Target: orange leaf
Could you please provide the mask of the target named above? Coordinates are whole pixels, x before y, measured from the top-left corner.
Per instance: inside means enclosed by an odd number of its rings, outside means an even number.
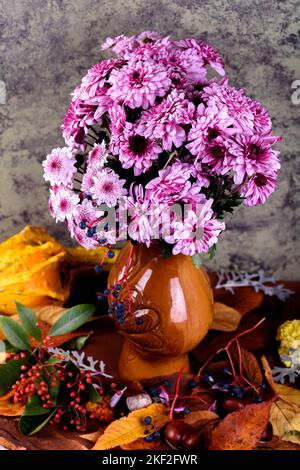
[[[13,395],[13,391],[9,391],[5,396],[0,397],[0,415],[3,416],[10,417],[21,416],[24,410],[25,406],[25,405],[18,403],[14,403],[11,399]]]
[[[129,444],[145,436],[145,429],[149,430],[149,433],[158,430],[169,421],[169,416],[168,409],[163,404],[155,403],[145,408],[131,412],[129,415],[118,420],[113,421],[106,429],[103,435],[99,438],[94,447],[93,450],[101,450],[112,449],[112,448]],[[151,416],[151,426],[147,426],[144,424],[144,420],[147,416]]]
[[[241,314],[236,310],[222,303],[216,302],[214,304],[213,322],[210,328],[214,330],[224,331],[228,332],[236,330],[239,325],[241,318]]]
[[[247,379],[251,382],[251,384],[257,387],[261,386],[263,380],[263,376],[261,368],[255,356],[249,351],[240,346],[240,353],[241,357],[240,357],[242,368],[242,373],[245,377]],[[239,351],[237,346],[233,345],[231,349],[232,356],[234,360],[235,364],[239,365]]]
[[[272,402],[263,402],[265,403],[247,405],[244,409],[231,413],[225,417],[223,421],[216,427],[212,433],[212,437],[210,445],[210,450],[249,450],[254,449],[268,422],[269,421],[270,409]]]

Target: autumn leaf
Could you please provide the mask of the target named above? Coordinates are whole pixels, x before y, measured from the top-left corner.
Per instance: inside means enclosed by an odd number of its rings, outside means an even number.
[[[104,402],[100,403],[94,403],[90,401],[85,404],[85,407],[89,413],[93,414],[98,420],[108,423],[111,423],[114,419],[115,415],[113,411],[108,405],[109,404]]]
[[[212,437],[209,449],[212,450],[249,450],[254,449],[269,420],[271,402],[262,402],[264,403],[247,405],[244,409],[231,413],[224,418],[216,428],[212,431]]]
[[[239,325],[241,318],[241,314],[237,310],[222,303],[216,302],[214,304],[213,322],[210,329],[222,331],[229,332],[236,330]]]
[[[148,442],[143,439],[145,438],[141,438],[131,443],[120,445],[121,449],[126,450],[169,450],[169,446],[163,443],[159,440],[155,440],[151,442]]]
[[[202,423],[217,419],[220,417],[215,413],[211,411],[207,410],[198,410],[200,411],[195,411],[190,413],[185,416],[184,421],[188,424],[192,426],[196,426],[200,422]]]
[[[263,376],[261,368],[255,356],[249,351],[240,346],[234,344],[231,348],[230,352],[231,352],[234,363],[238,365],[240,361],[242,368],[242,373],[249,382],[256,387],[260,387],[263,381]],[[239,355],[239,350],[240,352],[240,358]]]
[[[239,287],[234,289],[234,294],[228,291],[223,288],[214,290],[214,297],[215,301],[223,303],[233,308],[239,312],[242,316],[255,309],[261,304],[264,297],[264,294],[261,292],[257,292],[251,287]]]
[[[103,433],[102,429],[101,431],[98,431],[86,434],[81,434],[80,437],[94,443],[98,442],[97,441]]]
[[[168,410],[163,404],[155,403],[145,408],[131,412],[129,415],[118,420],[113,421],[106,429],[103,435],[98,440],[93,450],[102,450],[111,449],[115,447],[125,445],[135,441],[140,438],[145,437],[145,430],[147,427],[144,423],[145,416],[151,416],[151,424],[155,429],[157,431],[169,421],[169,415]]]
[[[21,416],[23,413],[25,406],[25,405],[19,403],[15,403],[12,401],[12,397],[14,393],[12,390],[5,395],[1,397],[0,398],[0,415],[3,416],[10,417]]]
[[[261,357],[266,379],[273,390],[279,397],[288,402],[299,406],[300,408],[300,391],[293,387],[281,384],[276,383],[273,378],[271,369],[269,364],[265,356]]]
[[[47,306],[42,306],[33,308],[34,311],[39,321],[42,321],[49,324],[50,325],[52,325],[58,320],[66,313],[68,309],[59,306],[51,305],[45,305]]]
[[[296,434],[299,428],[300,418],[300,408],[295,409],[291,404],[280,399],[272,405],[270,416],[270,420],[272,424],[273,428],[273,432],[275,436],[279,437],[281,440],[298,444],[300,445],[300,437]]]

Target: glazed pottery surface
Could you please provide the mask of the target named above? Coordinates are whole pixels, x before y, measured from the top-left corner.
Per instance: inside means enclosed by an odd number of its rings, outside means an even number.
[[[186,371],[190,370],[187,353],[195,347],[207,333],[212,322],[213,314],[213,298],[208,277],[204,270],[195,266],[191,257],[181,255],[171,256],[165,259],[158,243],[154,243],[148,248],[143,245],[133,245],[128,241],[121,251],[109,274],[108,285],[112,286],[123,279],[119,300],[127,303],[130,292],[131,312],[126,314],[124,323],[117,326],[125,338],[119,364],[119,372],[121,377],[126,380],[140,380],[163,375],[167,375],[177,372],[182,368]],[[126,282],[124,282],[124,275],[126,271]]]

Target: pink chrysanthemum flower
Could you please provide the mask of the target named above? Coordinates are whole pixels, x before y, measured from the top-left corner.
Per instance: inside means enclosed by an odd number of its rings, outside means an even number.
[[[223,175],[230,171],[232,167],[233,156],[229,153],[228,148],[230,140],[226,137],[219,135],[209,143],[205,147],[201,156],[201,164],[207,164],[215,174]]]
[[[173,222],[173,235],[165,238],[168,243],[174,244],[173,250],[173,254],[177,254],[181,253],[185,255],[192,256],[199,253],[208,252],[209,248],[218,242],[218,235],[226,228],[224,223],[214,218],[214,214],[211,207],[213,201],[211,198],[201,205],[197,205],[196,212],[193,210],[189,210],[183,221],[179,220]]]
[[[95,183],[94,182],[94,178],[97,174],[97,167],[93,165],[89,164],[88,164],[85,172],[82,179],[81,187],[81,191],[87,195],[91,195],[91,191]]]
[[[130,187],[130,194],[126,200],[126,206],[130,220],[128,227],[128,233],[131,238],[136,241],[140,243],[145,243],[149,248],[152,236],[153,213],[153,209],[151,203],[149,199],[145,198],[143,189],[141,185],[134,187]]]
[[[50,182],[51,185],[59,185],[63,184],[67,185],[72,183],[74,173],[76,173],[76,169],[75,165],[76,161],[73,152],[69,148],[65,147],[63,148],[59,148],[53,149],[49,155],[48,154],[46,158],[42,164],[44,168],[44,179]]]
[[[93,198],[99,205],[105,203],[108,207],[113,207],[117,205],[119,199],[123,196],[127,194],[127,190],[123,187],[126,182],[125,180],[121,180],[117,174],[111,169],[107,168],[103,168],[97,172],[93,179],[94,183],[90,190],[90,192]]]
[[[209,64],[213,68],[222,76],[226,75],[225,74],[224,67],[224,63],[216,49],[202,41],[194,38],[189,38],[175,42],[176,46],[183,50],[187,50],[191,49],[197,52],[203,60],[205,64]]]
[[[94,65],[93,67],[88,70],[87,74],[83,77],[80,88],[75,90],[75,98],[79,97],[82,99],[90,99],[102,94],[104,90],[107,90],[107,82],[112,71],[112,70],[117,69],[123,65],[124,65],[124,61],[116,59],[110,59],[106,60],[102,60],[102,62]]]
[[[87,199],[83,199],[81,203],[77,205],[77,206],[74,212],[74,221],[77,226],[82,222],[86,223],[87,227],[91,227],[97,224],[100,219],[104,216],[104,212],[99,210],[98,210],[97,206],[94,205],[92,201]]]
[[[113,37],[114,38],[108,37],[106,40],[102,45],[101,48],[102,50],[106,50],[110,49],[120,56],[121,57],[123,57],[125,53],[129,51],[133,51],[139,44],[139,42],[137,41],[135,36],[129,37],[128,37],[124,35],[119,35],[121,36]]]
[[[119,158],[122,164],[123,168],[127,169],[133,167],[135,176],[137,176],[147,171],[152,166],[153,161],[157,159],[159,154],[162,150],[161,147],[151,140],[136,133],[134,129],[123,134],[120,140],[119,153]]]
[[[153,106],[157,97],[163,97],[170,86],[171,83],[164,66],[150,61],[145,62],[139,61],[132,61],[118,71],[114,69],[110,76],[109,81],[112,85],[108,92],[114,101],[120,101],[132,108],[141,108],[146,109],[150,106]]]
[[[216,106],[213,105],[207,108],[202,104],[200,104],[197,109],[197,120],[193,123],[188,135],[188,139],[190,143],[186,145],[191,154],[199,157],[201,162],[201,157],[205,152],[207,147],[214,144],[215,139],[219,136],[226,136],[234,134],[237,130],[232,127],[233,123],[233,119],[228,114],[226,106],[219,110]]]
[[[254,132],[259,133],[257,134],[267,135],[271,133],[272,127],[272,123],[268,112],[264,106],[260,103],[252,100],[250,102],[250,107],[252,112],[254,116],[253,128]]]
[[[278,151],[271,150],[271,145],[281,139],[275,136],[259,137],[261,136],[252,136],[238,135],[230,142],[229,151],[234,158],[232,160],[232,168],[234,172],[234,182],[237,184],[241,184],[246,177],[250,177],[257,173],[269,174],[275,172],[281,167],[278,158]]]
[[[62,186],[60,186],[56,191],[52,191],[50,196],[49,205],[53,215],[56,219],[56,221],[62,221],[67,220],[71,218],[74,212],[79,201],[79,197],[71,190]]]
[[[152,203],[156,204],[163,203],[170,205],[174,203],[178,200],[178,196],[183,192],[189,179],[191,173],[189,168],[185,166],[180,162],[178,161],[162,170],[159,171],[159,176],[151,180],[146,186],[146,196],[150,199]]]
[[[259,174],[259,173],[250,178],[250,180],[241,188],[240,192],[241,196],[245,198],[244,203],[247,206],[252,206],[260,204],[264,204],[270,195],[275,191],[276,187],[276,181],[277,177],[276,173],[266,174]]]
[[[254,125],[254,114],[251,108],[251,100],[244,96],[244,89],[237,89],[228,85],[228,79],[224,78],[220,83],[213,81],[209,86],[205,87],[201,97],[207,102],[207,106],[214,106],[221,110],[226,106],[229,116],[234,120],[234,127],[240,128],[247,133],[253,133]]]
[[[162,103],[152,108],[148,111],[144,112],[138,127],[138,131],[147,138],[161,139],[163,148],[166,150],[170,151],[173,145],[177,148],[182,145],[186,138],[186,132],[182,125],[190,124],[194,116],[195,107],[192,103],[185,99],[183,93],[178,93],[177,90],[173,90]]]
[[[63,125],[62,123],[63,136],[66,142],[70,146],[79,146],[79,145],[83,146],[84,142],[84,138],[87,132],[81,125],[81,120],[77,114],[76,115],[76,110],[78,105],[77,101],[73,101],[70,106],[64,117]]]
[[[107,162],[108,154],[105,143],[103,142],[100,144],[95,143],[93,149],[89,152],[88,157],[88,164],[90,165],[98,168],[103,167],[106,162]]]

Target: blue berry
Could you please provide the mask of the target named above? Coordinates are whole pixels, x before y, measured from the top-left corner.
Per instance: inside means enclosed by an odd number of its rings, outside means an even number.
[[[232,389],[233,394],[238,398],[243,398],[244,394],[244,392],[242,388],[238,386],[234,386]]]
[[[148,391],[150,396],[153,396],[157,394],[156,389],[153,387],[149,387]]]
[[[196,382],[192,380],[188,382],[188,384],[189,388],[193,389],[194,388],[197,386]]]
[[[185,416],[186,415],[191,413],[191,409],[189,408],[185,408],[184,411]]]
[[[106,243],[106,239],[104,238],[100,238],[99,243],[102,245]]]
[[[110,259],[114,258],[115,254],[114,251],[110,250],[109,250],[107,254],[107,255]]]
[[[135,321],[136,325],[142,325],[143,323],[143,319],[141,317],[137,317]]]
[[[114,313],[114,310],[111,308],[108,309],[108,314],[110,314]]]
[[[119,291],[120,291],[122,287],[121,284],[116,284],[115,287],[116,290]]]
[[[263,391],[264,390],[268,387],[267,386],[266,382],[263,382],[260,387]]]
[[[103,267],[102,266],[98,264],[98,265],[95,266],[95,270],[97,273],[101,273],[103,271]]]
[[[144,419],[144,424],[149,425],[150,425],[152,420],[151,416],[146,416]]]
[[[222,388],[224,390],[222,391],[229,392],[230,392],[231,388],[232,387],[228,384],[224,384]]]
[[[110,290],[109,289],[105,289],[104,292],[105,295],[109,295],[110,294]]]
[[[256,404],[257,403],[260,403],[264,401],[262,396],[258,395],[255,399]]]
[[[94,234],[94,232],[92,228],[89,228],[86,233],[87,237],[92,237]]]
[[[105,298],[101,295],[98,295],[97,297],[99,301],[103,301],[104,299]]]
[[[107,222],[104,226],[104,231],[108,231],[108,224]]]
[[[144,438],[146,442],[152,442],[154,439],[153,435],[148,435],[150,436],[147,436]]]
[[[161,437],[160,431],[159,433],[158,431],[154,433],[154,439],[160,439]]]
[[[81,229],[85,229],[86,227],[86,221],[81,221],[79,224],[79,228]]]
[[[204,381],[209,384],[210,384],[214,383],[214,379],[212,375],[208,374],[207,373],[204,377]]]
[[[114,298],[118,298],[119,297],[119,293],[116,291],[114,292],[112,293],[114,294],[112,294]]]

